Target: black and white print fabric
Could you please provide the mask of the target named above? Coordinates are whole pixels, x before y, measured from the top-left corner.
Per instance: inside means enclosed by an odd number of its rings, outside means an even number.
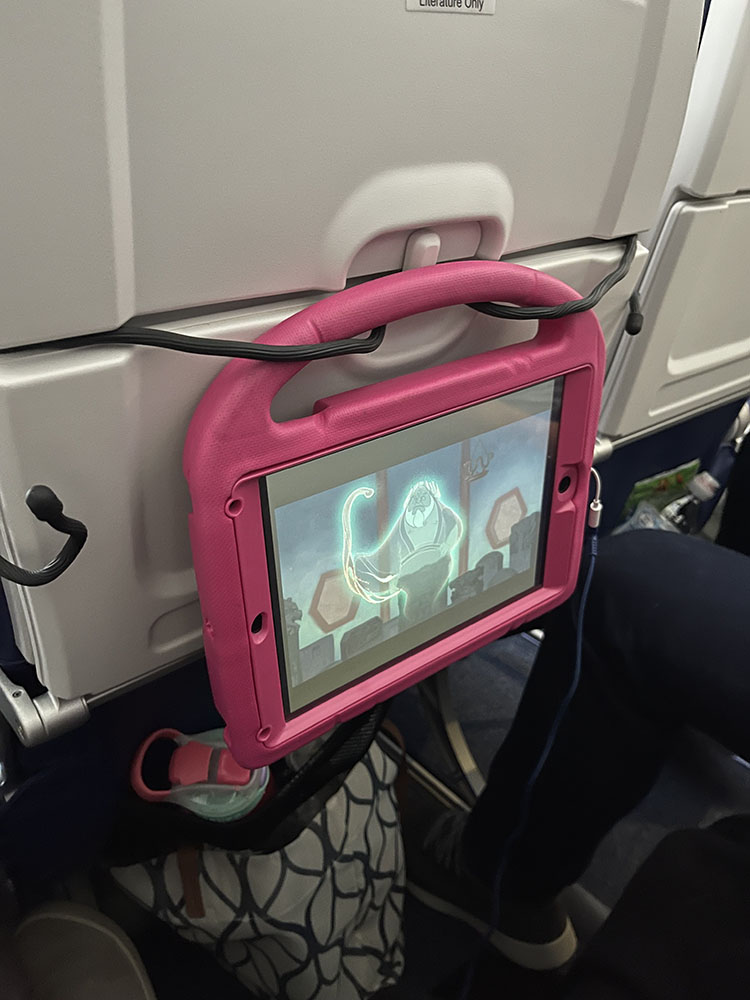
[[[360,1000],[397,981],[403,968],[402,914],[404,890],[404,857],[394,785],[398,767],[376,743],[312,822],[289,846],[270,854],[229,852],[207,846],[200,851],[198,876],[205,916],[188,918],[182,880],[175,854],[112,871],[121,886],[184,937],[208,948],[257,997],[296,1000]]]

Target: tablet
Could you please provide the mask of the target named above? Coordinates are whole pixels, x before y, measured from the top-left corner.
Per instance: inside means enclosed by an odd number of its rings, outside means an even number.
[[[203,618],[204,643],[214,698],[227,726],[225,736],[237,761],[250,768],[266,764],[565,600],[575,587],[587,510],[589,481],[604,366],[602,333],[592,312],[540,323],[534,339],[322,399],[309,416],[280,423],[270,416],[275,393],[304,365],[233,360],[209,387],[191,420],[183,461],[193,504],[190,531]],[[551,306],[578,296],[559,281],[517,265],[476,261],[432,266],[378,279],[336,294],[295,315],[263,336],[263,343],[301,344],[340,339],[430,308],[489,300]]]
[[[563,381],[560,377],[272,474],[262,480],[262,498],[278,666],[287,719],[443,636],[538,587],[542,579]]]

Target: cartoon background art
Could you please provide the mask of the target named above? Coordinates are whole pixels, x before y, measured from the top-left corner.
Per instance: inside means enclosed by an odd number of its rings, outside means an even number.
[[[546,410],[507,425],[277,508],[275,514],[286,653],[292,684],[301,683],[418,622],[439,614],[451,604],[501,584],[532,568],[536,562],[551,411]]]

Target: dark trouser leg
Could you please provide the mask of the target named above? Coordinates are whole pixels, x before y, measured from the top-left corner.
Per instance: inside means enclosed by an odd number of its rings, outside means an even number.
[[[717,540],[719,544],[750,556],[750,435],[745,441],[734,465],[728,486],[726,503]]]
[[[586,614],[582,679],[533,794],[526,831],[511,855],[505,886],[507,893],[531,899],[549,898],[580,877],[603,835],[641,800],[654,783],[677,729],[688,723],[744,756],[750,756],[750,558],[700,540],[670,533],[643,530],[603,540]],[[469,818],[464,841],[466,861],[485,882],[492,878],[503,843],[517,823],[520,796],[541,751],[561,699],[570,682],[574,659],[576,602],[570,602],[548,617],[545,638],[512,727],[491,766],[487,787]]]
[[[750,816],[723,819],[708,830],[681,831],[665,838],[635,876],[602,929],[597,933],[567,980],[562,995],[570,1000],[662,1000],[672,997],[688,1000],[744,1000],[749,995],[750,969]]]

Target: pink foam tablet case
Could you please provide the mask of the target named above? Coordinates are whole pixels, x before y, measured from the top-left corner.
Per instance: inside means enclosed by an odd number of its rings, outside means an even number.
[[[589,494],[589,480],[604,371],[604,344],[594,313],[587,312],[540,323],[534,339],[319,400],[312,415],[280,423],[271,418],[271,402],[278,391],[304,364],[234,360],[227,365],[204,394],[191,421],[184,450],[184,468],[192,499],[190,533],[202,612],[206,655],[215,702],[227,725],[226,738],[237,761],[250,768],[264,765],[558,604],[571,595],[577,577]],[[539,585],[514,600],[490,610],[293,713],[285,701],[274,617],[273,567],[262,503],[265,478],[282,470],[564,375],[546,535],[540,542],[546,553]],[[267,331],[257,342],[281,345],[305,345],[339,340],[429,310],[486,300],[548,307],[580,296],[557,279],[519,265],[473,261],[441,264],[379,278],[330,296]]]

